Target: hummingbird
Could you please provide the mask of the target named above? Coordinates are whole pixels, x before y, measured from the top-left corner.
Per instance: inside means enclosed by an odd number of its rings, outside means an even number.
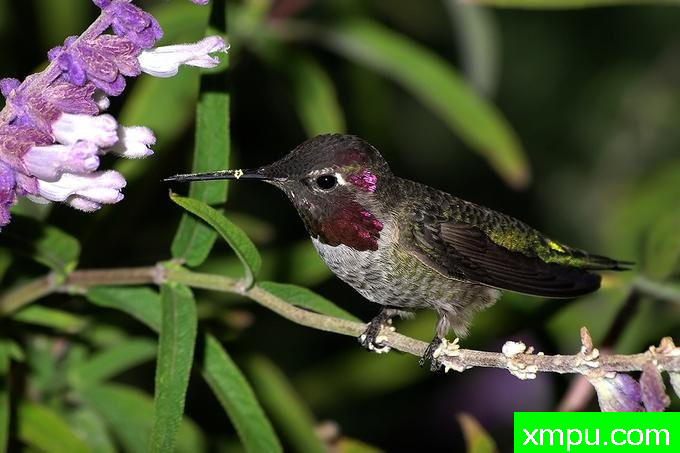
[[[367,299],[382,306],[378,315],[369,322],[359,341],[364,348],[385,353],[390,348],[384,343],[383,329],[391,328],[392,318],[409,316],[419,309],[434,309],[438,317],[434,336],[420,361],[421,366],[430,361],[432,371],[442,366],[438,357],[451,329],[457,337],[465,336],[474,313],[497,302],[503,290],[546,298],[573,298],[599,289],[601,278],[595,271],[628,269],[631,263],[588,253],[552,239],[515,218],[459,198],[426,185],[396,176],[378,150],[363,139],[353,135],[327,134],[309,139],[276,162],[257,168],[245,170],[223,170],[205,173],[174,175],[163,181],[195,181],[225,179],[261,180],[281,189],[296,208],[321,258],[333,272]]]

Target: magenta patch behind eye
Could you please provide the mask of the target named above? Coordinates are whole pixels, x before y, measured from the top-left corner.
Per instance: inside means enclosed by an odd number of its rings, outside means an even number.
[[[367,170],[363,170],[359,173],[356,173],[348,175],[349,182],[356,186],[361,190],[367,192],[374,192],[376,189],[378,179],[376,175]]]

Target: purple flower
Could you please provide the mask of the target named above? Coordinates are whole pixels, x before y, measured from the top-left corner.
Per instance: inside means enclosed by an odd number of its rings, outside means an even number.
[[[588,377],[589,382],[593,385],[596,390],[601,411],[606,412],[639,412],[644,410],[640,404],[642,397],[639,383],[629,375],[621,373],[617,373],[612,377],[602,377],[592,378]]]
[[[641,395],[646,411],[651,412],[663,412],[670,404],[670,398],[666,393],[666,388],[660,373],[656,365],[650,361],[644,364],[640,381]]]
[[[163,32],[160,26],[154,17],[148,13],[126,1],[106,0],[94,0],[95,4],[112,17],[111,24],[112,29],[117,36],[126,38],[142,49],[147,49],[152,47],[159,38],[163,37]]]
[[[74,37],[70,37],[65,40],[64,45],[53,48],[48,55],[51,61],[56,61],[63,72],[61,76],[64,80],[78,86],[82,86],[89,82],[106,94],[116,96],[122,93],[125,87],[125,80],[124,76],[133,77],[140,74],[140,67],[137,58],[141,50],[134,42],[125,38],[109,35],[103,35],[91,40],[83,40],[76,43]]]
[[[126,84],[125,78],[138,76],[143,71],[158,76],[167,77],[176,74],[180,64],[208,68],[220,62],[209,53],[227,50],[228,45],[219,37],[208,37],[196,43],[151,48],[163,34],[158,22],[149,14],[125,0],[93,0],[102,10],[101,16],[81,35],[66,38],[64,44],[49,51],[50,65],[42,72],[28,76],[23,82],[10,78],[0,79],[0,91],[6,99],[5,107],[0,112],[0,228],[10,222],[9,208],[21,195],[39,203],[58,201],[87,212],[99,209],[102,205],[115,203],[124,198],[121,191],[126,185],[123,176],[114,171],[99,171],[100,156],[109,152],[128,158],[142,158],[151,155],[155,137],[151,130],[143,126],[121,126],[112,115],[103,113],[110,105],[109,97],[121,94]],[[110,27],[114,34],[102,34]]]

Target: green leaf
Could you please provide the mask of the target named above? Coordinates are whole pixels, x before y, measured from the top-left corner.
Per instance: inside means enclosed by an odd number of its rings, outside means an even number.
[[[71,368],[68,375],[70,384],[77,388],[97,384],[113,377],[127,370],[150,360],[156,356],[157,350],[157,342],[144,338],[133,338],[125,340],[98,353],[86,360]]]
[[[257,286],[296,306],[317,312],[323,314],[343,319],[361,322],[358,318],[354,316],[327,299],[306,288],[290,284],[277,283],[273,282],[262,282]]]
[[[160,298],[157,292],[147,287],[115,287],[97,286],[89,289],[85,295],[89,301],[99,306],[119,310],[127,313],[156,331],[160,330],[161,318]]]
[[[556,9],[567,9],[624,5],[640,5],[677,4],[677,0],[474,0],[475,4],[507,8]]]
[[[51,409],[41,404],[26,401],[22,401],[18,406],[17,413],[17,424],[18,438],[24,443],[41,451],[49,453],[86,453],[92,450],[79,438],[73,432],[65,420],[58,414]]]
[[[153,423],[153,401],[148,395],[136,389],[127,386],[115,384],[104,384],[99,386],[92,386],[82,391],[81,395],[86,403],[103,417],[108,427],[120,442],[124,451],[134,453],[146,453],[150,434]],[[189,419],[185,417],[180,427],[175,451],[179,453],[193,453],[205,451],[205,439],[196,425]]]
[[[433,111],[472,148],[484,156],[495,170],[513,187],[522,187],[527,184],[530,176],[528,161],[514,132],[497,108],[479,96],[474,91],[445,60],[419,44],[374,22],[357,18],[333,29],[314,29],[320,39],[331,49],[355,62],[366,66],[401,85]]]
[[[259,271],[261,266],[261,258],[255,246],[245,233],[219,212],[201,201],[195,199],[182,197],[175,194],[171,194],[171,199],[181,207],[201,218],[220,234],[235,252],[243,264],[246,272],[245,282],[247,288],[251,287],[254,282],[255,277]]]
[[[75,333],[80,331],[86,326],[88,321],[82,317],[65,311],[50,308],[38,305],[31,305],[13,314],[12,319],[16,321],[43,326],[70,333]]]
[[[193,358],[197,327],[196,307],[193,295],[187,286],[175,283],[161,285],[161,303],[162,321],[159,336],[159,344],[155,383],[154,410],[154,423],[149,444],[151,452],[165,452],[173,450],[176,435],[183,415],[185,400]]]
[[[281,452],[282,448],[276,435],[269,421],[265,415],[250,386],[242,373],[217,340],[211,335],[207,335],[205,340],[202,373],[213,392],[217,397],[234,425],[247,452]]]
[[[316,434],[314,417],[281,371],[269,360],[263,357],[255,357],[247,362],[247,370],[256,393],[266,410],[271,416],[274,422],[288,441],[293,451],[304,453],[321,453],[327,451],[326,446]]]
[[[468,3],[463,3],[458,0],[444,0],[452,23],[466,77],[479,93],[488,97],[495,93],[500,74],[500,39],[497,21],[491,10],[480,6]]]
[[[69,424],[77,435],[84,440],[87,445],[91,448],[93,452],[100,453],[116,453],[116,447],[111,437],[108,432],[104,423],[100,416],[92,410],[80,408],[71,413],[69,417]]]
[[[341,133],[345,131],[345,121],[332,81],[324,69],[312,59],[303,55],[294,56],[290,55],[286,63],[292,80],[296,109],[309,138],[324,133]]]
[[[479,423],[475,418],[470,415],[465,413],[460,413],[457,417],[464,435],[467,448],[467,453],[496,453],[498,450],[493,439]]]
[[[55,227],[39,223],[35,220],[20,216],[14,216],[11,223],[5,227],[0,235],[0,247],[7,247],[26,255],[38,262],[50,268],[62,276],[66,275],[76,268],[80,252],[80,245],[76,239]]]
[[[228,168],[230,155],[229,104],[229,96],[226,85],[226,79],[223,74],[210,73],[202,76],[199,99],[196,116],[196,130],[192,172],[204,172],[224,169]],[[215,232],[191,216],[183,215],[171,248],[173,257],[182,259],[190,266],[200,265],[207,258],[216,238]],[[208,181],[206,182],[194,182],[190,184],[189,197],[202,201],[208,204],[224,203],[227,198],[227,181]],[[226,34],[226,7],[224,1],[213,2],[210,24],[219,33]],[[220,70],[227,69],[229,57],[225,54],[220,57],[221,61]]]
[[[384,451],[376,447],[355,439],[343,437],[337,442],[337,453],[380,453]]]
[[[10,410],[10,347],[5,340],[0,340],[0,452],[6,452],[9,437],[10,417],[11,419]]]

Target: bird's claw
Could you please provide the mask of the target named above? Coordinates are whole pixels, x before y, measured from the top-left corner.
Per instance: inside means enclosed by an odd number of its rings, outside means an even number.
[[[367,327],[363,334],[358,339],[361,346],[371,351],[381,354],[389,352],[392,348],[386,344],[387,338],[385,335],[385,331],[393,331],[396,329],[388,323],[381,323],[372,321]]]
[[[442,361],[441,358],[446,356],[451,357],[457,356],[460,348],[459,344],[459,339],[455,338],[452,342],[438,336],[435,336],[426,349],[423,355],[419,361],[419,364],[422,368],[429,360],[430,364],[430,371],[437,372],[443,365],[446,371],[451,368],[446,366]]]

